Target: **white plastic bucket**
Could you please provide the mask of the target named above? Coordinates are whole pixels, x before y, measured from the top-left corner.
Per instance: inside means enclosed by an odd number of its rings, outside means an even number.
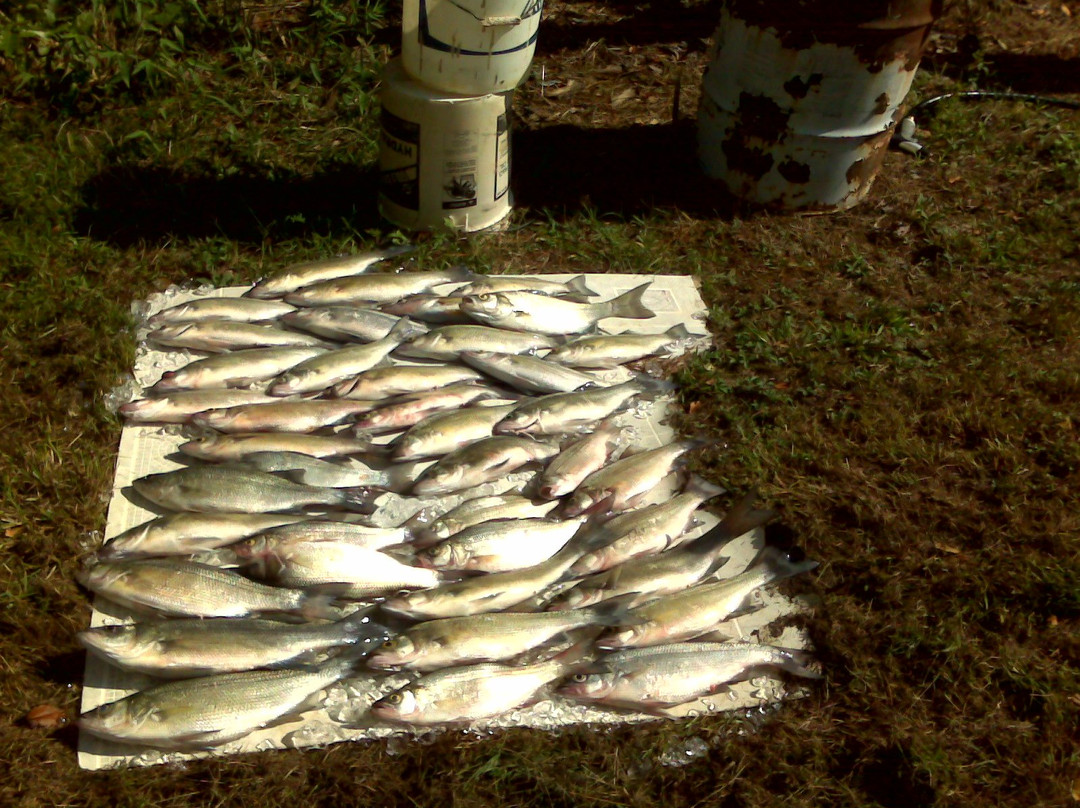
[[[392,60],[385,69],[380,94],[382,108],[379,165],[380,172],[379,211],[386,219],[406,230],[429,230],[446,224],[467,232],[493,227],[505,218],[511,210],[509,134],[511,92],[467,97],[438,93],[408,78],[398,60]]]
[[[463,95],[478,95],[512,90],[526,78],[533,57],[541,15],[543,0],[403,0],[402,63],[406,72],[416,80],[436,90]]]

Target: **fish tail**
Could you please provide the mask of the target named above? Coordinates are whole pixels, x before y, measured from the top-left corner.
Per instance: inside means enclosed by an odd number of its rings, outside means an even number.
[[[641,622],[632,617],[630,613],[638,598],[638,593],[629,593],[608,599],[580,610],[589,614],[592,624],[607,627],[622,627]]]
[[[386,339],[403,343],[422,335],[428,332],[427,327],[406,317],[401,317],[394,325],[387,334]]]
[[[578,275],[566,283],[566,287],[574,293],[580,295],[587,297],[594,297],[599,295],[587,286],[586,275]]]
[[[395,257],[412,252],[416,249],[416,245],[410,244],[404,244],[400,245],[394,245],[375,251],[378,256],[380,261]]]
[[[357,645],[367,648],[372,648],[388,639],[392,633],[386,626],[374,620],[371,616],[372,609],[365,608],[339,620],[335,625],[340,629],[343,642],[352,645]]]
[[[639,396],[644,399],[654,399],[667,394],[674,392],[676,386],[673,382],[644,375],[640,375],[630,383],[637,387]]]
[[[698,553],[711,553],[731,540],[767,523],[777,516],[776,511],[757,509],[754,506],[758,498],[757,491],[751,490],[740,499],[725,515],[721,522],[702,536],[686,545],[688,551]]]
[[[819,566],[818,562],[810,560],[793,561],[789,555],[778,547],[767,547],[759,554],[758,563],[765,566],[769,572],[773,581],[789,578],[809,571]]]
[[[692,494],[701,499],[703,502],[726,493],[726,489],[709,481],[698,475],[690,474],[687,482],[684,487],[684,493]]]
[[[610,313],[606,316],[636,319],[646,319],[654,317],[655,313],[644,305],[643,297],[652,282],[648,282],[624,293],[613,299],[600,304]]]
[[[664,332],[666,336],[673,340],[686,340],[691,339],[693,335],[689,331],[683,322],[678,322]]]
[[[347,488],[335,489],[337,502],[346,509],[359,513],[367,515],[373,514],[376,509],[374,499],[383,493],[385,489],[375,486],[360,486]]]
[[[486,276],[477,273],[465,266],[461,265],[447,269],[448,282],[474,283],[480,281]]]
[[[778,654],[777,666],[783,670],[794,675],[810,679],[823,679],[823,675],[809,666],[815,659],[806,650],[776,647]]]

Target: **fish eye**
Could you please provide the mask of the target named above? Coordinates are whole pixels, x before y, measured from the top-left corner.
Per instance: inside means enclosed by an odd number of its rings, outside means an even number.
[[[579,673],[571,676],[571,681],[578,683],[585,683],[588,679],[588,675],[583,673]]]
[[[395,692],[385,697],[385,701],[390,704],[395,705],[400,704],[403,699],[403,694],[400,692]]]

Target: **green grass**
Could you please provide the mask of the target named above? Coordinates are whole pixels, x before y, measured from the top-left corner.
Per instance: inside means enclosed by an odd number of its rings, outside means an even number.
[[[783,516],[775,538],[798,545],[822,566],[804,583],[824,604],[809,625],[829,679],[770,716],[707,716],[683,723],[551,734],[520,730],[479,737],[454,732],[399,748],[376,742],[96,775],[77,770],[70,728],[55,735],[21,726],[17,718],[44,701],[76,710],[83,660],[73,635],[88,622],[89,604],[73,581],[81,556],[104,526],[120,426],[102,398],[133,365],[130,304],[176,283],[243,284],[285,264],[405,239],[374,212],[378,71],[397,45],[397,10],[380,2],[239,3],[142,0],[83,4],[22,1],[0,12],[0,370],[7,386],[0,400],[0,687],[7,719],[0,727],[1,805],[273,805],[642,806],[1062,806],[1074,804],[1080,765],[1074,732],[1080,713],[1079,517],[1080,285],[1080,146],[1075,113],[1008,102],[942,103],[920,134],[930,156],[919,161],[891,153],[868,199],[843,215],[808,217],[705,209],[701,204],[617,205],[590,199],[514,210],[507,232],[464,237],[445,231],[418,237],[417,267],[464,265],[490,272],[613,272],[693,274],[700,283],[716,345],[671,369],[680,387],[678,429],[716,440],[694,467],[736,494],[754,486]],[[939,29],[947,35],[989,31],[1014,50],[1038,48],[1046,21],[1001,3],[953,8]],[[1000,82],[987,38],[963,70],[943,59],[918,74],[913,98]],[[535,81],[519,90],[514,106],[540,144],[544,125],[530,110],[557,111],[588,135],[589,98],[541,99]],[[623,78],[588,68],[588,42],[569,42],[564,52],[542,52],[550,73],[571,64],[607,98]],[[615,33],[605,44],[605,63],[671,60],[664,42],[625,48]],[[666,753],[695,739],[706,741],[708,753],[681,768],[661,765]],[[694,45],[683,52],[684,89],[700,76],[705,54]],[[609,12],[552,2],[555,15]],[[652,115],[663,121],[670,102],[658,97]]]

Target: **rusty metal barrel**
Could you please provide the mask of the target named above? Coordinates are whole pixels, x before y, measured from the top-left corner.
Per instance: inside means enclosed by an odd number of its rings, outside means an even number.
[[[737,197],[752,203],[787,210],[842,210],[864,199],[879,170],[933,23],[942,10],[939,0],[725,0],[713,44],[714,55],[704,75],[698,117],[698,156],[704,173],[725,185]]]

